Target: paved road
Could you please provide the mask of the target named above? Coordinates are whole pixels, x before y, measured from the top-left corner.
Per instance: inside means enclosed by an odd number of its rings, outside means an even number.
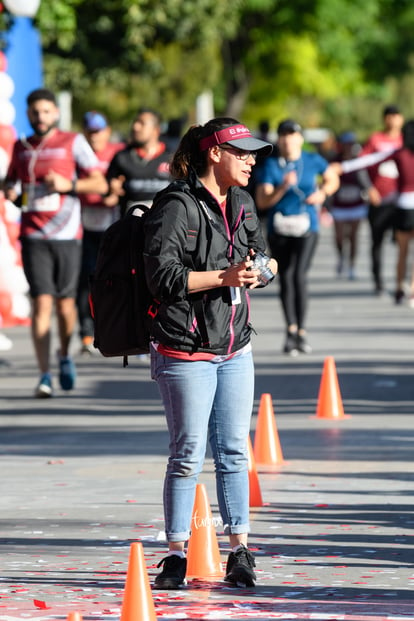
[[[363,228],[357,282],[336,279],[331,229],[324,229],[310,280],[309,334],[314,353],[293,359],[281,355],[284,330],[275,286],[253,294],[252,313],[255,327],[256,395],[251,437],[253,441],[261,395],[270,392],[285,464],[258,469],[264,506],[252,510],[251,546],[256,549],[258,581],[255,591],[232,590],[219,582],[192,581],[183,592],[152,593],[159,619],[335,619],[376,621],[386,619],[414,620],[413,559],[414,431],[413,339],[414,309],[394,305],[391,296],[373,297],[367,261],[367,230]],[[156,565],[164,553],[161,489],[167,451],[167,436],[156,385],[150,381],[147,367],[134,358],[126,370],[114,359],[77,357],[79,382],[72,395],[58,391],[52,400],[40,401],[31,397],[37,378],[27,327],[6,330],[15,343],[11,353],[3,354],[0,369],[0,547],[0,620],[65,619],[70,611],[79,610],[85,619],[119,620],[131,542],[141,540],[150,579],[157,573]],[[327,355],[334,358],[346,419],[315,418],[323,364]],[[213,513],[217,514],[212,465],[209,456],[200,482],[206,486]],[[392,292],[396,248],[389,242],[386,247],[386,279]],[[217,528],[222,559],[227,558],[226,540]]]

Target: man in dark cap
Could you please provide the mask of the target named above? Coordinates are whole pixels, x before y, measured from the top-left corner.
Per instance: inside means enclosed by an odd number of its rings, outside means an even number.
[[[277,128],[277,132],[278,136],[281,136],[289,134],[297,133],[302,134],[302,128],[300,124],[293,120],[288,119],[279,123]]]
[[[319,211],[325,200],[335,192],[339,186],[339,178],[320,154],[307,151],[303,148],[304,139],[301,124],[291,119],[285,119],[278,124],[277,157],[269,157],[265,159],[257,177],[256,202],[258,208],[267,212],[267,231],[268,243],[273,257],[277,260],[279,268],[280,297],[286,325],[286,338],[283,348],[284,353],[293,356],[303,353],[309,353],[313,350],[307,341],[306,321],[308,302],[307,282],[308,274],[317,245],[319,234]]]
[[[371,232],[371,250],[372,272],[376,294],[380,295],[383,291],[384,286],[382,277],[381,252],[383,240],[387,230],[392,230],[394,225],[395,203],[397,192],[397,184],[398,174],[394,161],[387,161],[371,167],[359,174],[360,179],[364,185],[369,206],[368,218]],[[383,110],[383,129],[372,134],[360,152],[360,156],[372,153],[378,153],[402,147],[402,137],[401,130],[405,119],[396,105],[386,105]]]

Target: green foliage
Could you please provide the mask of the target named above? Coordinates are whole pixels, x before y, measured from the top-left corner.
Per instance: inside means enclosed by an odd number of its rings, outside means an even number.
[[[77,6],[82,5],[83,0],[43,0],[40,4],[39,10],[36,17],[36,22],[41,26],[42,41],[44,48],[48,49],[49,47],[58,49],[64,52],[70,51],[76,41],[77,31],[77,25],[76,10]]]
[[[199,0],[196,7],[192,0],[91,0],[54,0],[53,11],[48,12],[52,3],[44,0],[36,20],[43,36],[45,76],[46,83],[56,89],[69,90],[74,94],[75,113],[90,106],[93,102],[102,103],[105,111],[110,107],[111,117],[125,124],[139,105],[152,105],[159,108],[166,116],[181,115],[191,110],[198,94],[207,88],[213,88],[219,81],[221,73],[220,50],[223,36],[230,37],[235,33],[238,1],[231,3],[227,0],[219,3],[214,0]]]
[[[123,0],[42,0],[36,19],[42,37],[46,84],[55,90],[70,90],[73,94],[75,121],[86,108],[100,108],[126,131],[136,108],[141,105],[150,105],[160,109],[166,118],[186,116],[193,121],[195,98],[207,88],[214,92],[216,114],[231,114],[255,126],[264,117],[275,125],[282,116],[296,116],[305,125],[329,124],[340,129],[359,126],[367,129],[380,121],[380,111],[385,101],[399,101],[408,111],[411,104],[408,84],[412,83],[414,48],[414,3],[409,0],[314,0]],[[8,27],[11,17],[6,13],[0,13],[0,31]]]
[[[231,63],[225,74],[236,72],[241,75],[238,65],[242,62],[246,95],[245,101],[238,104],[249,124],[265,118],[275,125],[283,116],[296,116],[304,125],[315,126],[320,125],[365,126],[380,122],[383,102],[393,97],[390,78],[398,81],[409,70],[409,55],[414,51],[414,41],[411,34],[414,24],[414,4],[409,0],[364,0],[363,4],[351,0],[261,0],[245,0],[243,17],[243,29],[239,30],[237,38],[230,42],[231,51],[226,57]],[[263,5],[262,13],[257,10],[257,4]],[[377,116],[373,116],[374,109],[379,111]]]

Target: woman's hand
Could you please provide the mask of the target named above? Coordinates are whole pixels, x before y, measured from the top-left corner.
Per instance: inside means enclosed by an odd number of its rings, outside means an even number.
[[[193,293],[225,286],[230,287],[245,287],[252,289],[261,284],[259,279],[260,271],[252,268],[253,264],[253,259],[255,252],[251,249],[248,256],[241,262],[232,265],[223,270],[218,270],[202,272],[190,271],[188,277],[188,292]],[[275,276],[278,270],[276,259],[270,258],[268,266]]]
[[[255,253],[254,249],[250,249],[248,257],[244,261],[230,267],[225,271],[232,270],[232,276],[236,276],[239,280],[238,284],[233,284],[228,286],[245,286],[250,289],[253,289],[260,285],[263,285],[263,279],[260,280],[261,271],[257,269],[253,269]],[[274,258],[270,258],[266,264],[266,267],[269,268],[273,275],[276,275],[278,268],[277,262]]]
[[[222,285],[232,287],[241,287],[245,286],[249,288],[253,288],[260,284],[258,278],[260,271],[252,269],[253,262],[251,256],[247,256],[246,259],[225,269],[222,274]]]

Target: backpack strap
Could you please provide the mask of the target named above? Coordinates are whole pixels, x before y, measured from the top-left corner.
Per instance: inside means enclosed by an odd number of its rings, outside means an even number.
[[[200,206],[197,200],[194,198],[186,204],[188,222],[186,254],[184,258],[184,263],[194,270],[193,254],[197,248],[198,236],[198,232],[200,228],[200,223],[201,217]],[[191,294],[195,315],[202,339],[202,343],[203,347],[209,347],[210,344],[204,310],[203,298],[204,294],[203,292]]]
[[[186,209],[188,225],[187,230],[187,241],[186,254],[190,253],[194,253],[197,247],[198,237],[198,233],[200,228],[201,210],[200,204],[194,196],[184,191],[170,191],[164,195],[164,198],[169,200],[173,198],[177,199],[183,203]],[[190,267],[193,267],[192,258]]]
[[[201,218],[201,211],[205,209],[197,200],[194,196],[186,192],[177,190],[179,191],[170,191],[163,196],[169,200],[173,198],[180,200],[185,206],[187,214],[187,219],[188,223],[187,230],[187,246],[183,261],[185,266],[195,270],[193,259],[193,255],[197,247]],[[204,292],[191,294],[196,320],[200,331],[203,347],[208,347],[210,343],[204,311],[203,298]]]

